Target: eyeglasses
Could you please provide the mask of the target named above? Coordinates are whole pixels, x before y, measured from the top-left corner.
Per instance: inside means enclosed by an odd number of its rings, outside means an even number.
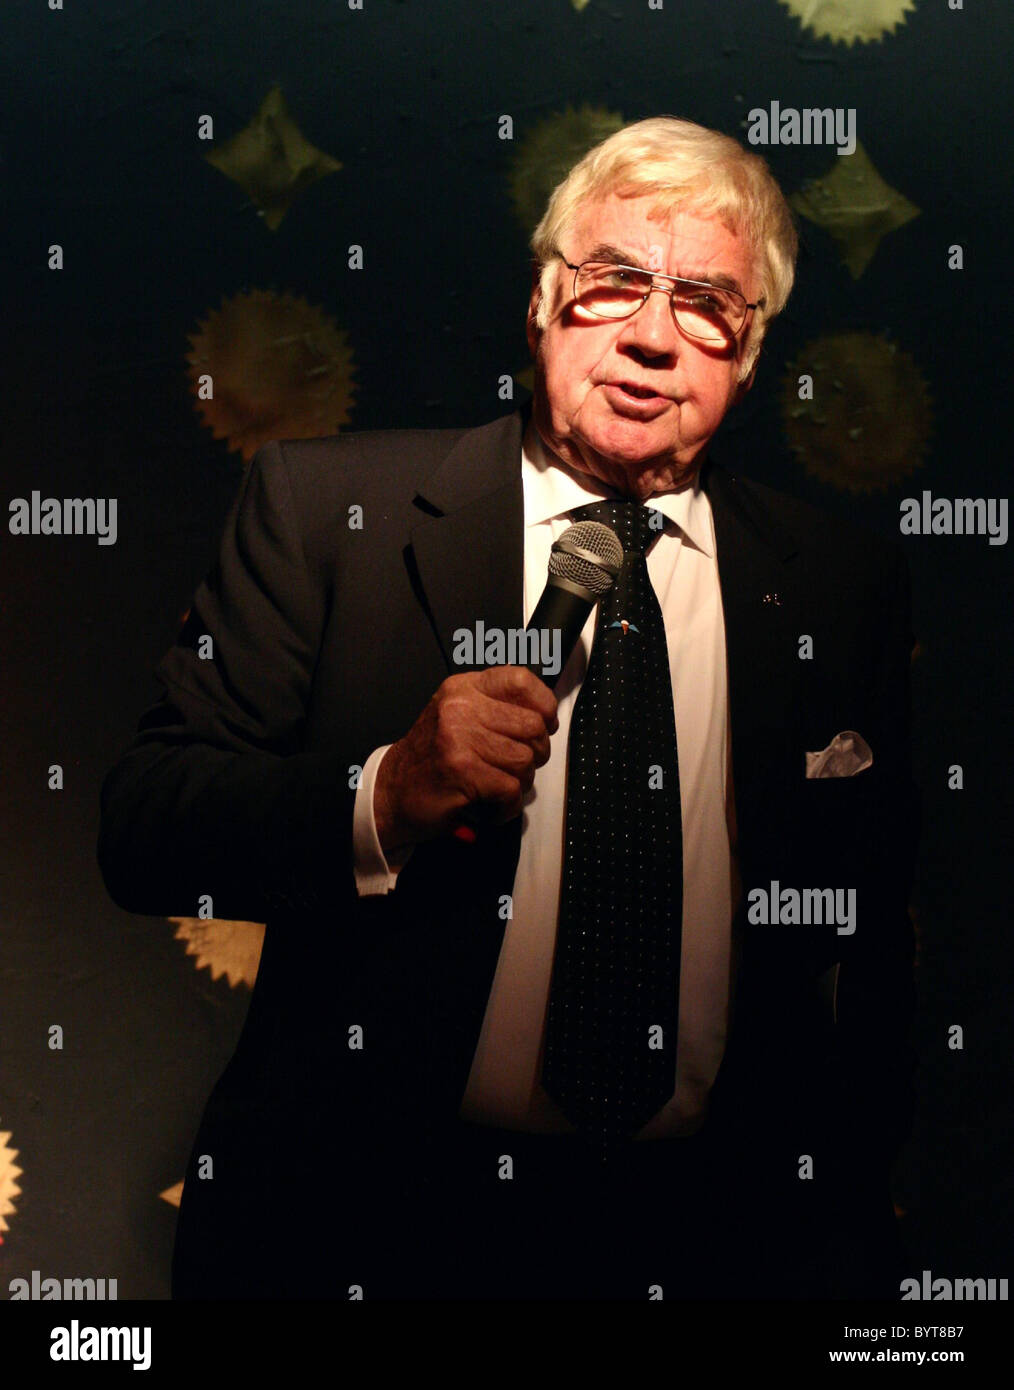
[[[765,302],[748,303],[742,293],[703,282],[682,279],[616,263],[587,261],[575,266],[558,253],[566,265],[575,272],[573,290],[574,299],[580,308],[598,317],[617,320],[632,317],[643,306],[653,289],[668,293],[674,322],[686,334],[697,339],[718,344],[731,344],[743,326],[748,310],[759,308]],[[659,280],[669,282],[665,285],[655,284]]]

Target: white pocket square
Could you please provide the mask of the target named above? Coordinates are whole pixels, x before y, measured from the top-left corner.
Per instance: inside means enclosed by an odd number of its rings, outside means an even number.
[[[849,730],[837,734],[826,748],[818,752],[806,752],[806,779],[817,779],[853,776],[871,766],[873,761],[872,751],[864,739],[855,731]]]

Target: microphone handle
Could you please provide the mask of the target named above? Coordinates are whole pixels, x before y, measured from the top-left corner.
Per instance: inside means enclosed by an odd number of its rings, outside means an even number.
[[[578,641],[588,616],[598,599],[581,585],[551,574],[526,630],[538,632],[560,630],[559,648],[560,662],[559,670],[552,674],[544,674],[541,661],[530,663],[525,667],[550,688],[554,688]],[[488,815],[479,807],[469,806],[461,814],[459,824],[451,834],[461,842],[470,844],[475,842],[479,830],[490,823]]]
[[[552,675],[543,674],[540,662],[528,665],[527,669],[540,678],[550,689],[554,688],[578,641],[588,616],[597,601],[585,588],[551,575],[527,627],[526,632],[559,631],[560,668]]]

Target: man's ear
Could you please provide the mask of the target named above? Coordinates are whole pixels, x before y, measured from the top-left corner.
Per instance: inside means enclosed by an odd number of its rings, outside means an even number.
[[[737,387],[732,404],[735,405],[740,402],[752,386],[755,378],[759,361],[759,351],[748,375]]]
[[[532,279],[532,285],[526,322],[526,335],[531,356],[534,360],[542,330],[536,325],[536,317],[541,299],[540,274],[537,266],[533,266]]]

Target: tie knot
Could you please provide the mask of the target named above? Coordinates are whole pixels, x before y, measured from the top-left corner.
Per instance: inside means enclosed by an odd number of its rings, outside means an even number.
[[[620,498],[604,500],[581,506],[570,514],[577,520],[599,522],[612,528],[616,533],[625,552],[635,552],[643,555],[664,526],[664,517],[662,513],[633,499]]]

